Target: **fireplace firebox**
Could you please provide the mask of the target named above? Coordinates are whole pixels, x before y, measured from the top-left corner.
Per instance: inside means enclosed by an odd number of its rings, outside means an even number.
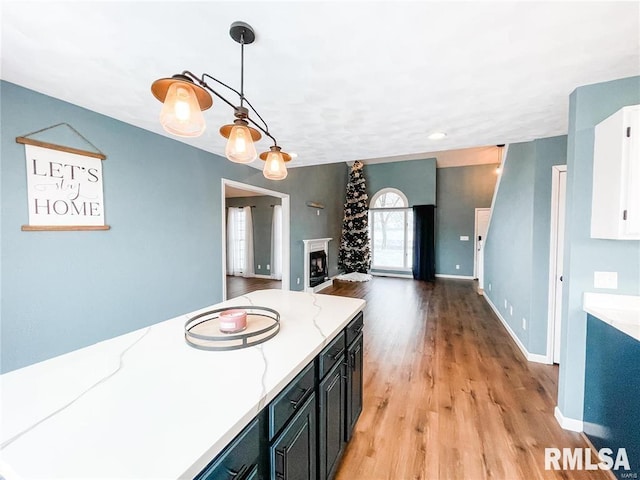
[[[309,253],[309,270],[310,274],[309,281],[309,285],[312,287],[319,285],[325,281],[328,277],[327,262],[327,254],[323,251],[315,251]]]

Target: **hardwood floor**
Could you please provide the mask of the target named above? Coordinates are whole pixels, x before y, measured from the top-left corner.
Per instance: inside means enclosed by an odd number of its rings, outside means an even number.
[[[278,280],[259,278],[251,277],[253,278],[247,278],[227,275],[226,279],[227,285],[227,298],[233,298],[253,291],[265,289],[281,289],[282,282]]]
[[[418,479],[610,479],[605,471],[562,471],[544,470],[544,447],[588,447],[581,435],[563,430],[552,416],[557,396],[558,367],[527,362],[483,298],[476,293],[474,281],[440,279],[434,284],[402,279],[375,277],[372,281],[364,283],[334,281],[334,285],[320,293],[364,298],[367,302],[365,314],[364,383],[364,408],[337,474],[336,480]]]

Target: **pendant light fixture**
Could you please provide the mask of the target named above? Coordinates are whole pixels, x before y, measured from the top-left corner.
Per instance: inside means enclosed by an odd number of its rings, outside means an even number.
[[[235,119],[233,123],[222,126],[219,131],[222,136],[228,139],[225,149],[225,155],[230,161],[244,164],[253,162],[258,156],[254,142],[262,138],[261,132],[273,141],[270,151],[260,154],[260,158],[265,161],[263,173],[267,179],[281,180],[287,177],[285,162],[291,161],[291,156],[282,151],[275,138],[269,131],[268,125],[244,95],[244,46],[253,43],[255,39],[255,32],[251,26],[243,22],[233,22],[229,32],[232,39],[241,45],[241,65],[240,92],[206,73],[199,77],[188,71],[170,77],[157,80],[151,86],[152,93],[163,105],[160,117],[160,121],[164,129],[171,134],[184,137],[197,137],[205,131],[205,123],[202,112],[212,106],[213,102],[210,92],[233,108]],[[205,80],[210,80],[236,94],[239,100],[239,106],[227,99],[209,85]],[[250,114],[254,114],[258,121],[251,118]]]
[[[285,152],[281,152],[281,148],[279,146],[275,145],[270,147],[270,151],[261,153],[260,157],[265,163],[263,170],[263,174],[266,178],[274,180],[282,180],[287,177],[288,172],[284,163],[291,160],[291,156]]]

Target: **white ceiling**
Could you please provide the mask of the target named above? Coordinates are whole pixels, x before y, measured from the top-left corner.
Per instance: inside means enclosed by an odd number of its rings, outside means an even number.
[[[368,159],[426,158],[426,153],[523,141],[567,133],[569,95],[577,86],[640,74],[640,4],[636,2],[350,2],[245,2],[39,2],[3,0],[1,78],[166,136],[157,120],[161,105],[149,92],[153,80],[187,70],[199,75],[206,72],[239,89],[240,47],[228,36],[229,25],[238,19],[250,23],[256,31],[256,43],[245,47],[245,92],[285,151],[300,155],[289,165],[298,166]],[[233,119],[232,108],[214,98],[214,107],[204,113],[209,128],[198,139],[176,139],[214,153],[224,154],[224,140],[216,130]],[[445,140],[431,141],[426,135],[438,130],[447,132]],[[258,151],[267,150],[270,143],[262,139]]]

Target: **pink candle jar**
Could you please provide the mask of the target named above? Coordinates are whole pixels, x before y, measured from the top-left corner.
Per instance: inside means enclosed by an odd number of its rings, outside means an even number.
[[[246,318],[247,316],[247,311],[240,309],[233,309],[220,312],[219,317],[219,328],[222,333],[234,333],[242,331],[246,328],[247,324]]]

